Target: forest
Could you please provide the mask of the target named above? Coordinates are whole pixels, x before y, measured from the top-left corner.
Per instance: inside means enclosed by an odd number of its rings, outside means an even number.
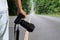
[[[60,0],[33,0],[34,4],[35,4],[34,7],[35,14],[59,14],[60,16]],[[15,4],[15,0],[8,0],[9,11],[9,15],[16,15],[17,13],[17,8]],[[28,15],[31,9],[31,5],[32,6],[31,0],[22,0],[22,5],[24,12],[25,10]]]

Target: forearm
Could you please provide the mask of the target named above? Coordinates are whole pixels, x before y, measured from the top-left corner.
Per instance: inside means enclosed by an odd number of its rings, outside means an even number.
[[[22,7],[21,0],[14,0],[16,1],[16,5],[18,8],[18,10],[22,10]]]
[[[14,0],[16,1],[16,5],[18,8],[18,13],[21,13],[25,18],[26,14],[26,13],[22,8],[21,0]]]

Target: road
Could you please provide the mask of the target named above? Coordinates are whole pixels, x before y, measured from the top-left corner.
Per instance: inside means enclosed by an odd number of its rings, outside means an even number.
[[[60,40],[60,18],[52,17],[47,16],[35,15],[30,15],[27,17],[27,21],[31,16],[31,23],[33,23],[34,24],[36,28],[35,29],[32,33],[29,33],[29,40]],[[14,25],[13,21],[16,17],[15,16],[11,17],[10,15],[10,28],[9,26],[10,34],[10,40],[14,40],[14,38],[13,35],[14,37],[13,33],[13,29]],[[24,28],[20,27],[20,40],[23,40],[24,36],[24,32],[26,31]]]

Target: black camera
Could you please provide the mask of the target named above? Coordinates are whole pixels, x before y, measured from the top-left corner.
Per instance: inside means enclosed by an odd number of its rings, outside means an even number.
[[[33,31],[35,28],[34,24],[28,22],[24,20],[22,20],[23,17],[24,16],[19,13],[17,17],[14,22],[15,24],[19,24],[28,31],[30,32],[34,32]]]

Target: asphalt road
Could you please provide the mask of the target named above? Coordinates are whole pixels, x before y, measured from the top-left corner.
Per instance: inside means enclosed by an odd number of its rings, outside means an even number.
[[[29,33],[29,40],[60,40],[60,18],[52,17],[47,16],[35,15],[30,15],[28,16],[27,17],[27,21],[31,16],[31,23],[33,23],[34,24],[36,28],[35,29],[32,33]],[[10,27],[9,28],[10,32],[9,30],[10,34],[10,40],[14,40],[13,30],[14,24],[13,22],[16,17],[15,16],[11,17],[10,15]],[[20,26],[20,40],[23,40],[24,36],[24,33],[26,30]]]

